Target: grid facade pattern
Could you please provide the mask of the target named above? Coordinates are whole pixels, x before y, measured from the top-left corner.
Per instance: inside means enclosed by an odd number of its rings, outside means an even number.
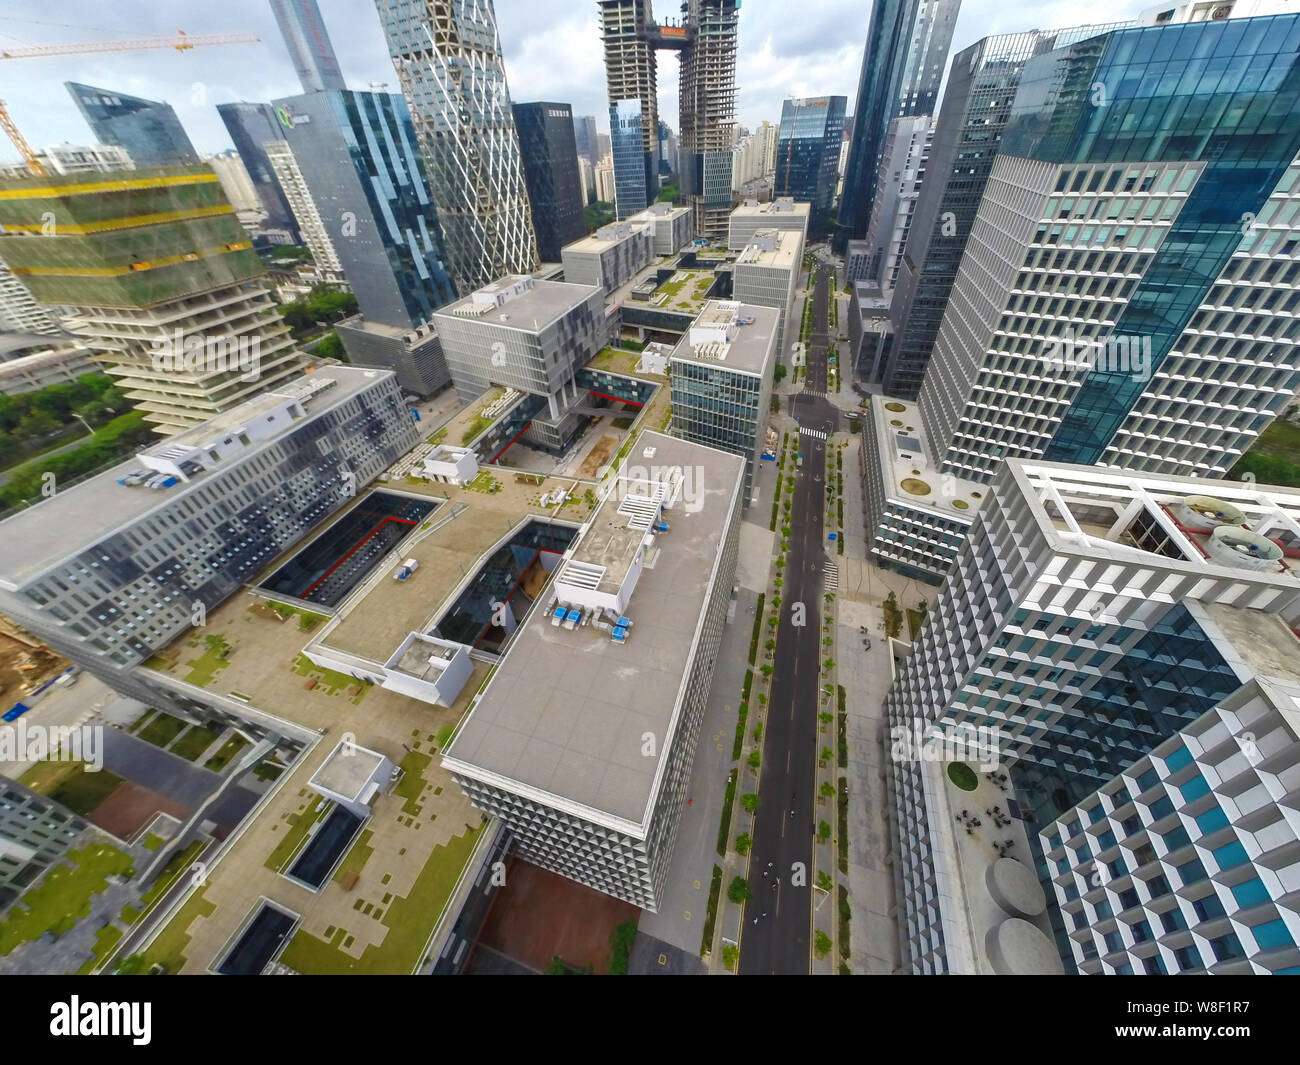
[[[654,259],[655,228],[651,223],[627,223],[631,228],[626,236],[611,235],[607,242],[601,235],[601,231],[581,243],[582,247],[570,245],[563,249],[561,255],[566,283],[601,286],[606,296],[610,296],[621,286],[628,282]],[[591,247],[591,243],[607,243],[607,247]]]
[[[732,273],[732,297],[745,304],[772,308],[778,312],[778,318],[775,349],[778,361],[784,361],[788,350],[786,342],[786,327],[792,316],[797,276],[802,262],[802,241],[798,241],[792,262],[788,267],[773,263],[757,261],[747,261],[744,252],[735,262]]]
[[[726,238],[728,215],[732,202],[732,151],[735,121],[735,73],[739,3],[735,0],[686,0],[683,9],[688,25],[689,45],[681,54],[679,64],[680,131],[679,136],[681,191],[694,210],[696,233],[720,241]]]
[[[354,475],[353,486],[368,483],[418,442],[418,434],[403,403],[395,377],[384,374],[360,392],[300,422],[297,426],[247,457],[221,465],[194,484],[168,488],[164,506],[89,540],[85,547],[53,563],[53,567],[21,583],[16,592],[0,592],[6,611],[46,642],[79,663],[90,659],[128,665],[145,659],[192,626],[195,602],[212,609],[347,501],[345,470]]]
[[[263,153],[276,180],[278,190],[285,200],[294,220],[301,240],[307,245],[318,268],[333,272],[340,277],[344,275],[343,266],[287,140],[268,141],[263,147]]]
[[[144,168],[199,165],[200,159],[173,109],[168,103],[149,100],[68,81],[66,86],[98,142],[123,148],[137,167]]]
[[[604,52],[610,114],[611,150],[614,159],[615,202],[618,219],[623,219],[645,208],[653,199],[649,190],[656,188],[659,150],[656,78],[657,72],[656,51],[647,33],[654,20],[649,0],[599,0],[599,13]],[[593,150],[592,163],[598,162],[598,153]]]
[[[87,827],[86,823],[60,805],[9,780],[0,779],[0,911],[47,869],[64,855]]]
[[[843,138],[846,98],[841,95],[811,99],[788,99],[783,102],[775,162],[773,196],[788,196],[810,204],[809,229],[814,236],[824,235],[828,228],[837,178],[839,152]]]
[[[672,409],[671,434],[685,440],[710,446],[746,457],[744,499],[748,501],[766,432],[771,392],[771,375],[740,372],[717,365],[674,358],[670,362],[670,384]]]
[[[849,280],[868,280],[877,282],[885,293],[891,292],[896,286],[919,192],[922,188],[933,134],[929,115],[897,119],[890,123],[883,150],[881,171],[865,243],[866,262],[854,262],[854,252],[860,242],[850,242],[848,272]]]
[[[505,274],[530,273],[538,267],[538,253],[492,0],[378,0],[378,11],[404,94],[408,102],[443,235],[448,265],[458,291],[469,292]]]

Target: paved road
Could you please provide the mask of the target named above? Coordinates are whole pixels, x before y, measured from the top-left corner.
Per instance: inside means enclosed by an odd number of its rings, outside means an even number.
[[[804,464],[797,472],[792,508],[792,533],[787,562],[773,684],[764,737],[764,758],[759,785],[760,804],[755,824],[750,873],[751,902],[746,906],[739,970],[743,974],[806,974],[810,971],[812,854],[815,816],[816,752],[824,554],[823,529],[827,437],[836,429],[836,411],[825,399],[828,286],[825,272],[819,269],[814,295],[813,325],[804,392],[791,397],[791,413],[801,424],[800,447]],[[804,606],[803,626],[791,624],[796,603]],[[802,870],[802,886],[791,884],[795,870]]]

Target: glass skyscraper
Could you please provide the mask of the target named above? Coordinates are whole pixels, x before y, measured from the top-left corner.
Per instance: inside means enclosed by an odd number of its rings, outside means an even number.
[[[828,227],[837,178],[838,162],[846,111],[846,98],[842,96],[784,100],[778,136],[773,196],[790,196],[797,201],[810,203],[809,235],[814,238],[825,234]]]
[[[266,224],[268,228],[283,229],[289,232],[295,241],[301,241],[298,223],[263,146],[269,141],[284,141],[284,130],[270,105],[265,103],[234,102],[216,105],[218,112],[248,173],[263,208],[267,214]]]
[[[306,93],[345,89],[346,85],[316,0],[270,0],[270,6],[279,27],[302,87]]]
[[[562,246],[586,236],[586,231],[572,110],[569,104],[537,102],[513,105],[534,228],[538,242],[539,254],[543,261],[558,263]]]
[[[427,322],[433,311],[455,297],[455,289],[444,259],[437,212],[427,182],[406,102],[400,95],[346,90],[306,94],[272,102],[288,142],[365,318],[402,328]]]
[[[610,106],[611,150],[614,172],[616,218],[624,219],[644,209],[654,198],[652,191],[657,192],[657,155],[644,150],[643,118],[641,100],[621,100]]]
[[[834,250],[844,255],[848,240],[865,238],[876,190],[879,160],[889,124],[894,118],[933,114],[960,5],[960,0],[878,0],[873,4],[854,110],[850,153],[845,171],[841,200],[836,219]]]
[[[65,85],[98,141],[124,148],[138,168],[198,165],[200,159],[172,107],[164,102],[153,101],[68,81]]]

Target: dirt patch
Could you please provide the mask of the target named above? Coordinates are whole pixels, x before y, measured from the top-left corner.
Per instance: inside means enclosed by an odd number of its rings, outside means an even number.
[[[24,695],[54,677],[69,665],[66,660],[32,638],[16,636],[7,631],[0,630],[0,700],[6,709],[14,703],[22,700]]]
[[[189,808],[164,797],[131,781],[124,781],[96,808],[85,818],[120,839],[129,840],[160,812],[169,814],[183,822],[191,812]]]
[[[594,479],[601,468],[607,464],[616,451],[619,445],[619,435],[612,433],[605,433],[596,443],[580,465],[576,476],[587,479]]]
[[[556,955],[575,968],[592,967],[595,973],[606,974],[611,953],[610,934],[620,923],[638,920],[639,908],[518,859],[508,869],[505,887],[501,888],[478,942],[538,971],[544,971]]]

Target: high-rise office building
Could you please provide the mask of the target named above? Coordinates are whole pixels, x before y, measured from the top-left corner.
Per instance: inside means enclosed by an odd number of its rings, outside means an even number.
[[[508,824],[523,859],[654,912],[664,903],[677,826],[687,805],[692,765],[735,576],[743,489],[743,460],[738,456],[647,430],[635,440],[622,475],[611,480],[581,538],[566,553],[549,585],[555,609],[531,611],[445,752],[443,764],[474,804]],[[559,703],[571,710],[575,724],[564,740],[524,725]],[[659,737],[648,757],[645,736]],[[576,699],[570,689],[576,681],[584,688]]]
[[[112,376],[158,432],[171,433],[195,425],[294,374],[302,361],[263,281],[264,269],[210,168],[192,167],[126,172],[106,182],[99,173],[5,179],[0,184],[0,256],[41,305],[72,309],[64,328],[90,341]],[[50,217],[56,221],[50,234],[34,240]]]
[[[1300,124],[1287,79],[1252,80],[1244,70],[1268,64],[1300,21],[1293,15],[1114,30],[1028,60],[963,255],[915,409],[888,418],[906,422],[905,440],[878,419],[877,452],[902,455],[932,489],[919,495],[886,476],[867,525],[873,544],[892,524],[894,537],[921,547],[929,542],[929,512],[944,511],[944,549],[933,556],[930,573],[942,577],[961,525],[969,525],[983,487],[1008,457],[1074,461],[1152,473],[1222,478],[1290,399],[1300,381],[1285,293],[1300,279],[1300,227],[1289,204],[1300,175]],[[1252,56],[1226,72],[1196,66],[1160,100],[1167,128],[1146,129],[1132,116],[1149,111],[1147,64],[1174,53]],[[1109,85],[1104,108],[1078,86]],[[1264,128],[1251,117],[1258,111],[1287,115]],[[1217,106],[1231,93],[1247,110]]]
[[[829,226],[837,176],[837,168],[845,117],[846,98],[841,96],[784,100],[776,150],[773,195],[789,197],[810,204],[809,231],[814,239],[825,234]]]
[[[537,102],[512,105],[539,254],[544,262],[558,262],[562,246],[585,236],[586,228],[572,112],[569,104]]]
[[[304,93],[343,90],[346,86],[326,28],[315,0],[270,0],[271,8],[284,40]]]
[[[58,803],[6,778],[0,778],[0,913],[48,869],[62,858],[87,829],[87,823]]]
[[[788,365],[793,338],[791,327],[795,294],[802,266],[804,241],[800,230],[758,229],[734,261],[732,292],[735,299],[749,305],[768,307],[777,311],[776,361]]]
[[[265,157],[276,182],[277,192],[283,198],[296,221],[300,238],[310,251],[315,265],[326,281],[344,281],[346,277],[342,262],[291,148],[286,140],[270,140],[264,145]]]
[[[1002,466],[960,555],[884,701],[893,757],[885,763],[903,964],[914,973],[1183,972],[1293,972],[1299,963],[1295,894],[1280,873],[1298,835],[1287,819],[1300,752],[1295,721],[1300,593],[1295,567],[1300,541],[1300,493],[1291,489],[1132,474],[1122,471],[1013,459]]]
[[[863,242],[850,242],[847,273],[850,281],[866,280],[875,283],[886,296],[895,288],[911,229],[916,203],[926,175],[933,129],[929,115],[893,120],[885,138],[878,185],[866,238]],[[854,245],[864,244],[862,251],[866,261],[855,263]]]
[[[172,107],[164,102],[153,101],[73,82],[65,82],[66,87],[98,141],[124,149],[137,167],[144,168],[196,165],[200,160]]]
[[[247,170],[236,152],[227,151],[210,157],[204,161],[216,174],[226,197],[237,212],[251,213],[260,211],[260,201]]]
[[[297,219],[267,154],[265,144],[284,141],[284,129],[270,105],[265,103],[232,102],[217,105],[217,110],[254,186],[262,208],[266,213],[266,228],[287,230],[295,241],[303,239]]]
[[[576,150],[578,155],[593,166],[599,161],[596,118],[587,114],[586,116],[573,116],[573,130]]]
[[[378,9],[394,65],[408,103],[444,238],[447,263],[459,291],[470,291],[507,273],[529,273],[538,267],[538,254],[494,10],[490,0],[451,4],[429,4],[421,0],[381,0]]]
[[[419,440],[393,374],[350,367],[329,367],[285,381],[221,414],[0,522],[0,599],[4,612],[66,657],[118,689],[160,706],[145,661],[194,625],[196,603],[210,610],[236,592],[286,549],[317,527]]]
[[[765,446],[773,375],[778,349],[779,313],[768,307],[743,303],[737,300],[708,300],[668,358],[672,406],[671,435],[737,454],[745,459],[744,506],[748,506],[761,453]]]
[[[661,176],[666,176],[678,173],[679,169],[678,146],[678,140],[676,135],[666,122],[659,120],[659,171]]]
[[[843,255],[848,240],[865,237],[877,184],[879,159],[889,123],[895,118],[934,114],[961,0],[882,0],[872,6],[852,123],[851,142],[836,219],[834,249]]]
[[[680,22],[655,23],[649,0],[599,0],[610,108],[618,217],[626,218],[645,208],[657,195],[659,145],[656,82],[656,49],[670,49],[679,52],[680,88],[680,122],[677,166],[682,196],[694,211],[696,231],[719,239],[724,235],[731,203],[732,149],[735,118],[735,57],[738,11],[736,0],[686,0]]]
[[[928,177],[917,198],[908,247],[891,305],[891,337],[879,371],[888,394],[914,398],[919,391],[970,230],[997,153],[1025,63],[1034,56],[1101,33],[1123,24],[1101,24],[1048,31],[1036,30],[984,38],[955,56],[935,130],[926,170]]]
[[[805,243],[808,235],[810,204],[799,203],[788,197],[782,197],[769,202],[747,201],[734,208],[729,217],[727,245],[729,251],[739,252],[752,243],[757,231],[763,229],[788,230],[798,232]]]

